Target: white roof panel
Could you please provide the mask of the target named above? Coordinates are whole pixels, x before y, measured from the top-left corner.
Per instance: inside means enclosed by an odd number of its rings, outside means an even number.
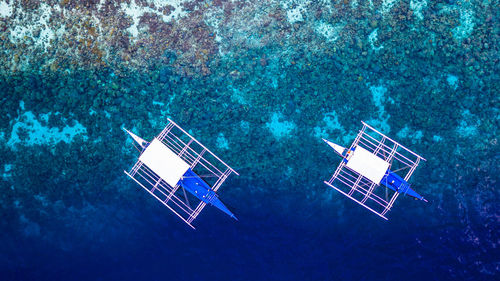
[[[390,165],[390,164],[367,150],[359,146],[357,146],[353,152],[352,156],[351,156],[346,165],[349,168],[367,178],[374,183],[379,184],[386,172]]]
[[[155,138],[141,155],[138,159],[142,162],[155,173],[169,184],[170,186],[174,187],[190,166],[183,160],[165,145]]]

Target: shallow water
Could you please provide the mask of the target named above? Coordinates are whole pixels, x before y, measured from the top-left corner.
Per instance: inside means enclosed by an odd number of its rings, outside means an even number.
[[[391,280],[454,279],[479,280],[495,278],[499,271],[499,195],[497,190],[499,159],[499,2],[491,1],[314,1],[0,1],[0,102],[4,113],[0,114],[0,215],[0,276],[6,280],[78,279],[267,280]],[[121,170],[130,168],[137,154],[120,128],[125,126],[148,140],[157,135],[169,118],[174,119],[242,175],[228,180],[219,191],[220,197],[238,217],[237,223],[215,208],[207,208],[195,222],[194,232],[126,177]],[[352,142],[363,120],[426,158],[411,179],[412,187],[430,201],[426,203],[399,197],[385,222],[323,184],[341,160],[321,140],[322,136],[347,147]]]

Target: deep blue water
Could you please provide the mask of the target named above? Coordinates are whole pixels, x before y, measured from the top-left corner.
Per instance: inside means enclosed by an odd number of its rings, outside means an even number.
[[[52,226],[47,235],[41,230],[43,236],[4,237],[3,253],[8,259],[4,260],[2,274],[10,280],[70,279],[79,280],[194,280],[305,280],[392,280],[396,279],[419,280],[426,278],[442,280],[467,279],[471,276],[482,276],[473,265],[463,265],[457,257],[473,254],[479,262],[495,263],[497,255],[471,246],[468,241],[457,241],[456,236],[463,227],[451,221],[434,224],[428,218],[434,216],[432,206],[424,208],[417,202],[403,198],[388,223],[370,214],[353,203],[347,203],[345,217],[337,216],[328,201],[319,198],[307,199],[304,192],[283,193],[255,191],[259,188],[245,186],[238,190],[223,193],[226,203],[234,209],[240,221],[235,222],[213,208],[207,208],[197,220],[197,230],[191,230],[141,190],[128,184],[137,202],[125,200],[106,205],[97,205],[90,210],[82,211],[70,223]],[[323,196],[339,196],[333,191],[324,191]],[[404,211],[411,208],[420,210],[417,217],[413,211]]]
[[[6,274],[14,279],[37,279],[49,276],[65,279],[139,280],[152,279],[189,280],[193,279],[240,280],[258,279],[271,280],[387,279],[402,278],[409,280],[419,280],[423,278],[444,279],[454,279],[454,266],[460,267],[454,258],[464,245],[456,245],[452,248],[435,245],[436,235],[442,235],[442,230],[426,226],[424,218],[407,219],[403,214],[394,216],[389,224],[360,212],[352,204],[352,212],[361,217],[355,221],[338,222],[339,218],[331,215],[331,209],[319,200],[305,201],[302,193],[286,195],[244,192],[239,195],[234,194],[229,203],[244,202],[237,207],[240,222],[235,223],[213,209],[209,209],[200,216],[197,230],[193,231],[168,214],[159,206],[146,209],[136,206],[124,216],[116,209],[96,209],[94,216],[85,220],[99,221],[94,229],[100,233],[74,233],[63,226],[58,230],[69,248],[64,251],[56,250],[46,243],[30,239],[23,241],[34,246],[12,249],[17,269]],[[149,201],[149,197],[138,194],[140,198]],[[90,241],[89,234],[96,241]]]
[[[0,250],[0,280],[497,280],[500,270],[499,147],[500,99],[500,13],[498,1],[272,1],[168,1],[169,7],[163,1],[0,1]],[[123,174],[136,161],[137,153],[121,129],[123,125],[148,140],[159,133],[169,118],[174,119],[242,175],[229,178],[217,193],[240,221],[232,220],[217,209],[207,207],[194,223],[196,230],[192,230]],[[329,178],[341,159],[320,139],[324,137],[348,147],[361,126],[361,119],[426,158],[409,182],[430,203],[399,197],[386,222],[322,183]]]

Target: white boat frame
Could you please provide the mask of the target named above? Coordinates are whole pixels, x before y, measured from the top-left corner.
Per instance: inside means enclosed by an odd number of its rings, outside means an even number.
[[[169,118],[168,123],[162,131],[156,138],[160,141],[184,161],[189,164],[190,168],[206,181],[213,191],[216,192],[227,178],[233,173],[239,175],[238,173],[182,128]],[[196,228],[191,224],[198,216],[207,204],[193,196],[189,196],[183,188],[178,185],[172,186],[150,169],[142,162],[139,159],[132,168],[123,172],[174,213],[193,229]],[[191,205],[193,200],[197,203],[194,209]],[[201,171],[205,173],[197,173]]]
[[[390,211],[400,193],[391,190],[384,186],[371,181],[357,172],[347,167],[346,162],[343,160],[338,166],[330,179],[324,183],[333,188],[342,194],[386,220],[386,213]],[[348,150],[351,150],[359,146],[367,150],[390,164],[389,169],[394,172],[399,172],[407,169],[406,173],[401,177],[408,182],[420,161],[425,159],[362,121],[363,126]],[[392,170],[393,166],[397,170]],[[385,200],[383,195],[385,192]],[[389,193],[391,193],[389,200]]]

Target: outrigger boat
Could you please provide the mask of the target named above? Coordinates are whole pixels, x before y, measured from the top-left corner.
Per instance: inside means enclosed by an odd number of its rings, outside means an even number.
[[[141,152],[137,162],[128,172],[124,171],[127,175],[191,227],[195,228],[192,224],[207,204],[216,207],[231,217],[237,220],[236,216],[223,204],[216,193],[222,184],[232,173],[239,174],[173,121],[168,118],[169,122],[159,135],[149,143],[123,127],[123,130],[130,135],[135,142],[134,146]]]
[[[325,139],[322,139],[336,151],[343,159],[330,179],[324,183],[386,220],[386,213],[391,210],[394,203],[400,194],[406,195],[427,202],[423,197],[410,187],[408,181],[421,161],[425,159],[375,129],[362,121],[363,126],[349,149],[343,147]]]

